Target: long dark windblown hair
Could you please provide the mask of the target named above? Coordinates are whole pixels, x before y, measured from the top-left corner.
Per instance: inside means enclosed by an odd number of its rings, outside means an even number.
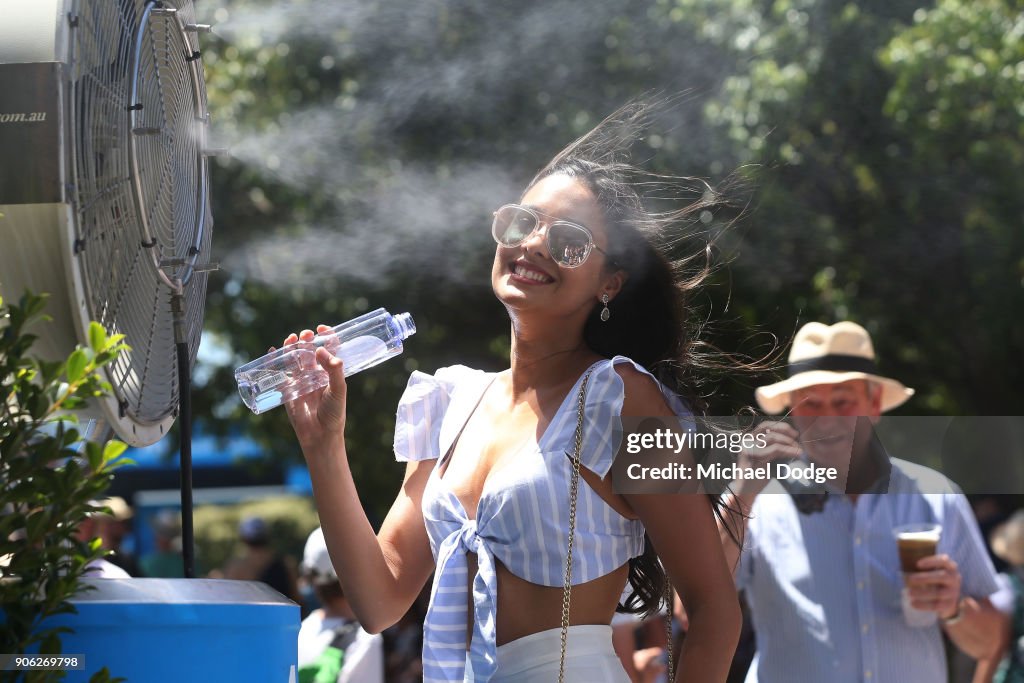
[[[674,257],[687,242],[691,244],[706,232],[703,223],[719,209],[733,210],[727,196],[700,179],[660,175],[644,171],[629,162],[630,149],[648,127],[653,114],[665,103],[636,101],[622,107],[554,157],[531,181],[530,187],[548,176],[562,174],[575,178],[589,188],[604,211],[607,227],[609,268],[626,270],[627,280],[609,307],[612,315],[607,322],[599,320],[601,306],[595,305],[584,327],[584,342],[595,352],[606,357],[625,355],[649,370],[664,385],[681,397],[697,415],[705,415],[707,406],[699,389],[713,372],[734,368],[739,362],[700,340],[701,324],[691,313],[692,299],[712,270],[712,241],[679,257]],[[668,593],[667,575],[649,539],[645,536],[644,554],[630,560],[629,577],[631,593],[618,610],[649,615],[657,610]],[[725,506],[718,495],[708,494],[717,518],[739,513]],[[646,209],[646,197],[674,204],[678,207],[659,213]]]

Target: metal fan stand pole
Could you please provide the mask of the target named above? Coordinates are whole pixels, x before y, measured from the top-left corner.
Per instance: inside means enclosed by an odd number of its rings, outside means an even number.
[[[178,376],[178,417],[180,421],[180,478],[182,525],[182,552],[185,578],[195,578],[192,478],[192,452],[191,393],[188,310],[185,291],[195,273],[217,269],[215,264],[197,264],[209,229],[206,201],[208,186],[205,156],[217,152],[205,149],[205,125],[209,119],[205,104],[200,54],[188,34],[209,31],[209,26],[183,22],[178,7],[166,6],[159,0],[146,0],[134,36],[129,103],[129,166],[133,189],[132,197],[141,235],[141,244],[148,252],[159,281],[169,287]],[[193,119],[199,126],[195,150],[187,146],[186,154],[197,153],[195,170],[186,172],[188,165],[163,165],[178,172],[173,182],[196,181],[199,192],[194,233],[179,234],[184,227],[174,221],[173,202],[170,228],[157,218],[161,215],[151,186],[154,151],[141,141],[167,132],[169,144],[180,139],[180,123]],[[175,93],[179,86],[188,102],[181,113],[165,101],[166,88]],[[174,248],[188,244],[187,256],[180,255]],[[166,150],[161,148],[158,157],[174,160],[174,156],[164,157]],[[191,241],[178,239],[190,234],[195,238]],[[178,71],[164,68],[177,63]],[[164,255],[163,248],[171,249],[173,254]]]
[[[180,480],[182,519],[182,552],[185,578],[195,578],[195,574],[192,478],[192,458],[191,447],[192,443],[190,357],[186,332],[185,318],[186,304],[182,287],[171,294],[171,303],[176,350],[179,387],[180,463]]]

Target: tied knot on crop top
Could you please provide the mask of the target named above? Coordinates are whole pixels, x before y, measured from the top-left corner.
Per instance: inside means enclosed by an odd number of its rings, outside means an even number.
[[[562,403],[539,440],[516,453],[514,467],[503,465],[497,477],[489,477],[480,496],[475,518],[471,518],[439,472],[448,451],[495,375],[457,365],[438,370],[433,376],[414,371],[398,406],[394,447],[398,461],[438,460],[423,493],[422,512],[436,566],[429,605],[424,626],[423,665],[425,683],[466,680],[466,642],[468,551],[477,555],[477,572],[472,581],[473,628],[468,657],[475,683],[486,683],[496,670],[497,561],[525,581],[551,587],[563,587],[568,540],[569,491],[572,472],[571,458],[582,375]],[[581,480],[578,495],[572,585],[578,585],[608,574],[643,552],[644,530],[641,522],[623,517]],[[585,400],[581,465],[603,478],[608,474],[620,443],[624,384],[614,366],[626,362],[649,376],[648,371],[623,356],[594,363]],[[677,396],[659,384],[668,405],[678,415],[689,414]]]

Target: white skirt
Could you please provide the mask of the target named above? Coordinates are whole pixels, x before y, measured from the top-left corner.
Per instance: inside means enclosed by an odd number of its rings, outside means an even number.
[[[564,681],[568,683],[631,683],[612,646],[612,628],[607,625],[579,625],[568,628]],[[538,681],[557,681],[560,667],[561,649],[561,628],[555,628],[519,638],[497,648],[497,669],[491,683],[530,683]]]

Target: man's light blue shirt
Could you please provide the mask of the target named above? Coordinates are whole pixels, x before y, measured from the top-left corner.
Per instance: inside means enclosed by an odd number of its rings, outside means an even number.
[[[855,504],[845,495],[831,495],[820,513],[800,514],[789,496],[775,483],[754,501],[737,576],[738,588],[745,590],[757,638],[757,652],[745,683],[941,683],[948,679],[940,626],[906,627],[901,606],[902,575],[892,528],[907,523],[936,522],[943,526],[938,552],[950,555],[962,574],[962,595],[981,599],[998,591],[997,577],[967,500],[952,483],[934,471],[893,458],[888,493],[860,495]]]

